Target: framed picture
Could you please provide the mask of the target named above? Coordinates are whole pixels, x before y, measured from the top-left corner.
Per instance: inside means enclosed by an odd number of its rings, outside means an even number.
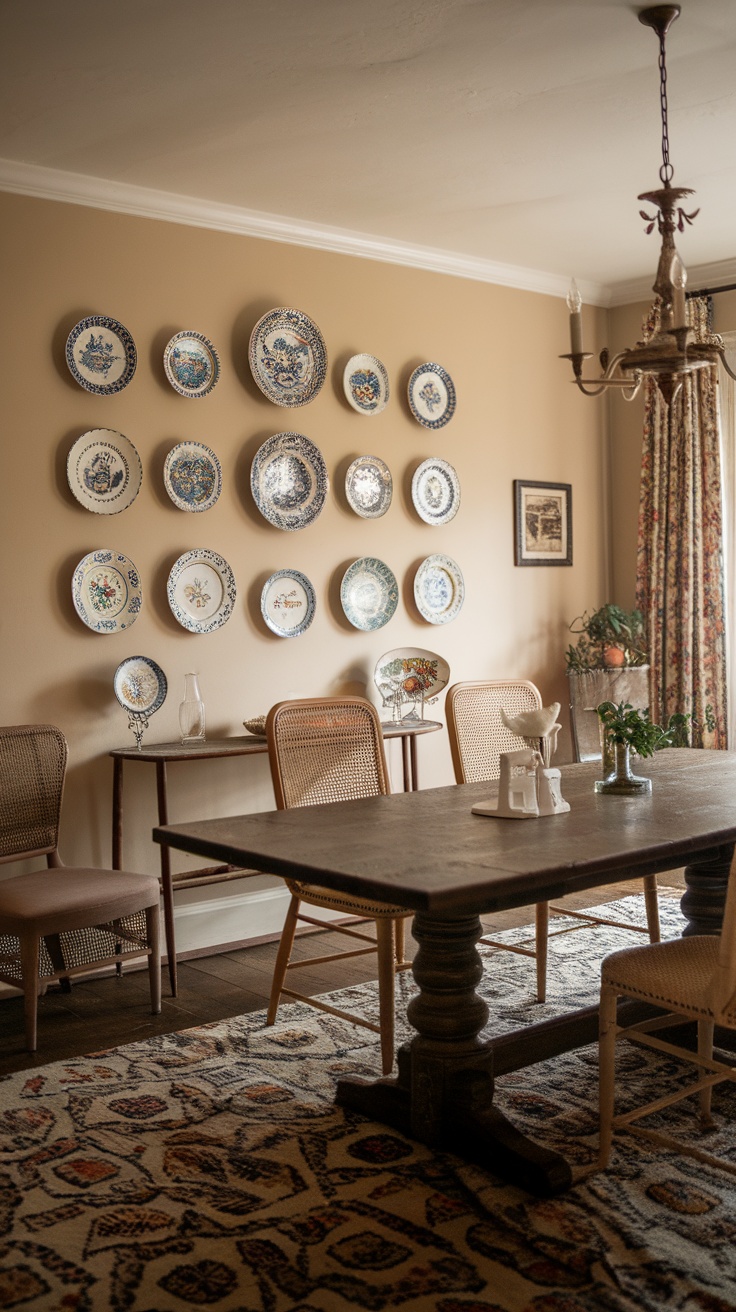
[[[520,480],[514,480],[515,519],[515,565],[572,565],[572,485]]]

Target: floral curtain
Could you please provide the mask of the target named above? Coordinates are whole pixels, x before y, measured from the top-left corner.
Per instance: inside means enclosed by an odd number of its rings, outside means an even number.
[[[637,603],[647,626],[650,660],[650,709],[652,718],[663,724],[676,711],[692,715],[692,744],[725,749],[727,744],[726,665],[722,540],[721,482],[716,369],[712,366],[687,376],[669,408],[653,381],[647,378],[638,536]],[[688,301],[690,324],[703,341],[710,335],[708,300],[700,298]],[[644,330],[647,336],[655,329],[656,305]]]

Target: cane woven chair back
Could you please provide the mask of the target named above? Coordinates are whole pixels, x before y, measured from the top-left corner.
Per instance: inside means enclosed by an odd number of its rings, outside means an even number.
[[[58,832],[67,756],[67,745],[62,733],[53,726],[18,726],[2,730],[0,737],[0,777],[2,781],[0,792],[0,862],[20,859],[25,856],[50,854],[58,847]]]
[[[455,777],[458,783],[489,781],[498,778],[500,771],[500,755],[505,752],[519,750],[527,745],[524,739],[506,728],[501,719],[501,709],[511,716],[543,707],[541,695],[533,683],[521,680],[494,680],[457,683],[448,690],[446,701],[446,712]]]

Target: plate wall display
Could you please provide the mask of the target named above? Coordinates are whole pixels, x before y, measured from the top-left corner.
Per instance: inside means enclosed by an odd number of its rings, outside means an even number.
[[[457,513],[460,503],[460,489],[459,482],[455,469],[448,463],[439,459],[431,458],[424,461],[416,470],[412,479],[412,500],[418,514],[426,523],[438,526],[449,522]]]
[[[80,504],[94,513],[109,515],[117,513],[128,507],[135,499],[141,486],[142,472],[140,457],[133,443],[124,435],[109,429],[93,429],[83,434],[73,443],[67,458],[67,476],[70,489]]]
[[[374,673],[374,683],[384,699],[398,694],[401,701],[413,701],[422,695],[425,701],[435,697],[448,685],[450,674],[449,664],[440,656],[430,651],[414,648],[399,648],[386,653],[378,659]],[[392,702],[384,700],[384,705]]]
[[[249,345],[249,363],[255,382],[268,399],[281,406],[294,407],[306,404],[314,399],[324,383],[327,373],[327,352],[321,332],[310,318],[299,310],[281,307],[272,309],[259,320],[252,332]]]
[[[166,490],[173,503],[182,511],[201,512],[213,506],[219,498],[222,486],[222,473],[220,463],[214,452],[204,444],[196,442],[183,442],[178,444],[168,453],[164,466],[164,482]]]
[[[342,580],[340,592],[341,603],[346,617],[353,626],[364,631],[374,631],[384,626],[394,616],[398,603],[398,585],[393,573],[385,563],[378,559],[366,557],[357,560],[348,568]]]
[[[454,384],[450,376],[440,365],[433,363],[426,363],[417,367],[411,375],[408,386],[408,398],[411,411],[417,421],[423,426],[430,429],[438,429],[447,424],[453,416],[456,408],[456,396]]]
[[[261,594],[261,613],[270,630],[282,638],[301,635],[310,625],[314,616],[316,605],[315,591],[309,579],[299,571],[286,569],[275,572],[267,581]]]
[[[173,614],[180,624],[191,632],[208,633],[220,627],[231,617],[236,597],[236,587],[233,573],[228,563],[214,551],[202,549],[194,549],[180,556],[172,568],[167,585],[168,601]]]
[[[132,656],[121,662],[114,675],[114,690],[116,698],[122,707],[133,715],[151,715],[161,707],[167,695],[167,681],[164,672],[156,662],[146,656]]]
[[[65,352],[67,364],[73,377],[82,388],[97,395],[116,394],[129,384],[136,370],[137,356],[135,344],[129,331],[116,320],[105,316],[90,316],[77,323],[68,336]]]
[[[434,624],[445,624],[454,619],[460,611],[464,600],[465,588],[462,574],[455,561],[445,555],[435,554],[426,558],[420,565],[415,576],[414,585],[414,596],[417,607],[424,620]]]
[[[202,334],[192,331],[182,331],[171,338],[165,349],[163,360],[165,374],[172,387],[182,396],[196,399],[208,395],[216,385],[220,374],[220,363],[218,354],[213,344]]]
[[[275,527],[288,531],[301,529],[312,523],[323,509],[329,485],[327,470],[320,449],[309,439],[298,432],[277,433],[265,441],[256,453],[251,469],[251,490],[256,505],[263,516]]]
[[[142,593],[137,569],[128,557],[111,549],[98,549],[85,556],[76,567],[72,581],[72,600],[78,615],[88,627],[99,633],[110,633],[128,629],[135,621],[142,606]]]
[[[347,471],[345,482],[346,497],[351,508],[358,515],[365,518],[378,518],[385,514],[391,504],[393,488],[392,476],[386,464],[375,456],[361,456],[352,462]]]
[[[371,415],[380,413],[385,407],[389,399],[389,380],[387,371],[382,362],[372,355],[364,354],[356,354],[348,362],[343,373],[343,386],[348,403],[360,414]]]

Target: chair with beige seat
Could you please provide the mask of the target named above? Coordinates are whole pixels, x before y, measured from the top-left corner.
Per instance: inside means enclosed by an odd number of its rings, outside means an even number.
[[[296,999],[380,1034],[383,1073],[391,1071],[394,1057],[394,974],[411,966],[404,956],[404,922],[412,912],[287,878],[291,896],[276,960],[266,1024],[274,1024],[281,996]],[[281,809],[365,798],[390,793],[380,722],[373,706],[362,698],[336,697],[281,702],[272,708],[265,723],[276,804]],[[379,1020],[378,1024],[285,987],[286,970],[372,953],[378,952]],[[335,931],[370,945],[291,962],[291,952],[298,923]],[[342,916],[375,922],[375,937],[350,925],[327,920],[302,912],[302,905],[336,911]]]
[[[147,955],[152,1013],[160,1012],[161,986],[159,950],[159,886],[157,877],[103,869],[64,867],[58,854],[58,832],[68,748],[63,734],[52,725],[0,727],[0,864],[45,856],[47,868],[0,880],[0,980],[23,990],[26,1046],[30,1052],[37,1049],[37,996],[55,979],[68,991],[73,976]]]

